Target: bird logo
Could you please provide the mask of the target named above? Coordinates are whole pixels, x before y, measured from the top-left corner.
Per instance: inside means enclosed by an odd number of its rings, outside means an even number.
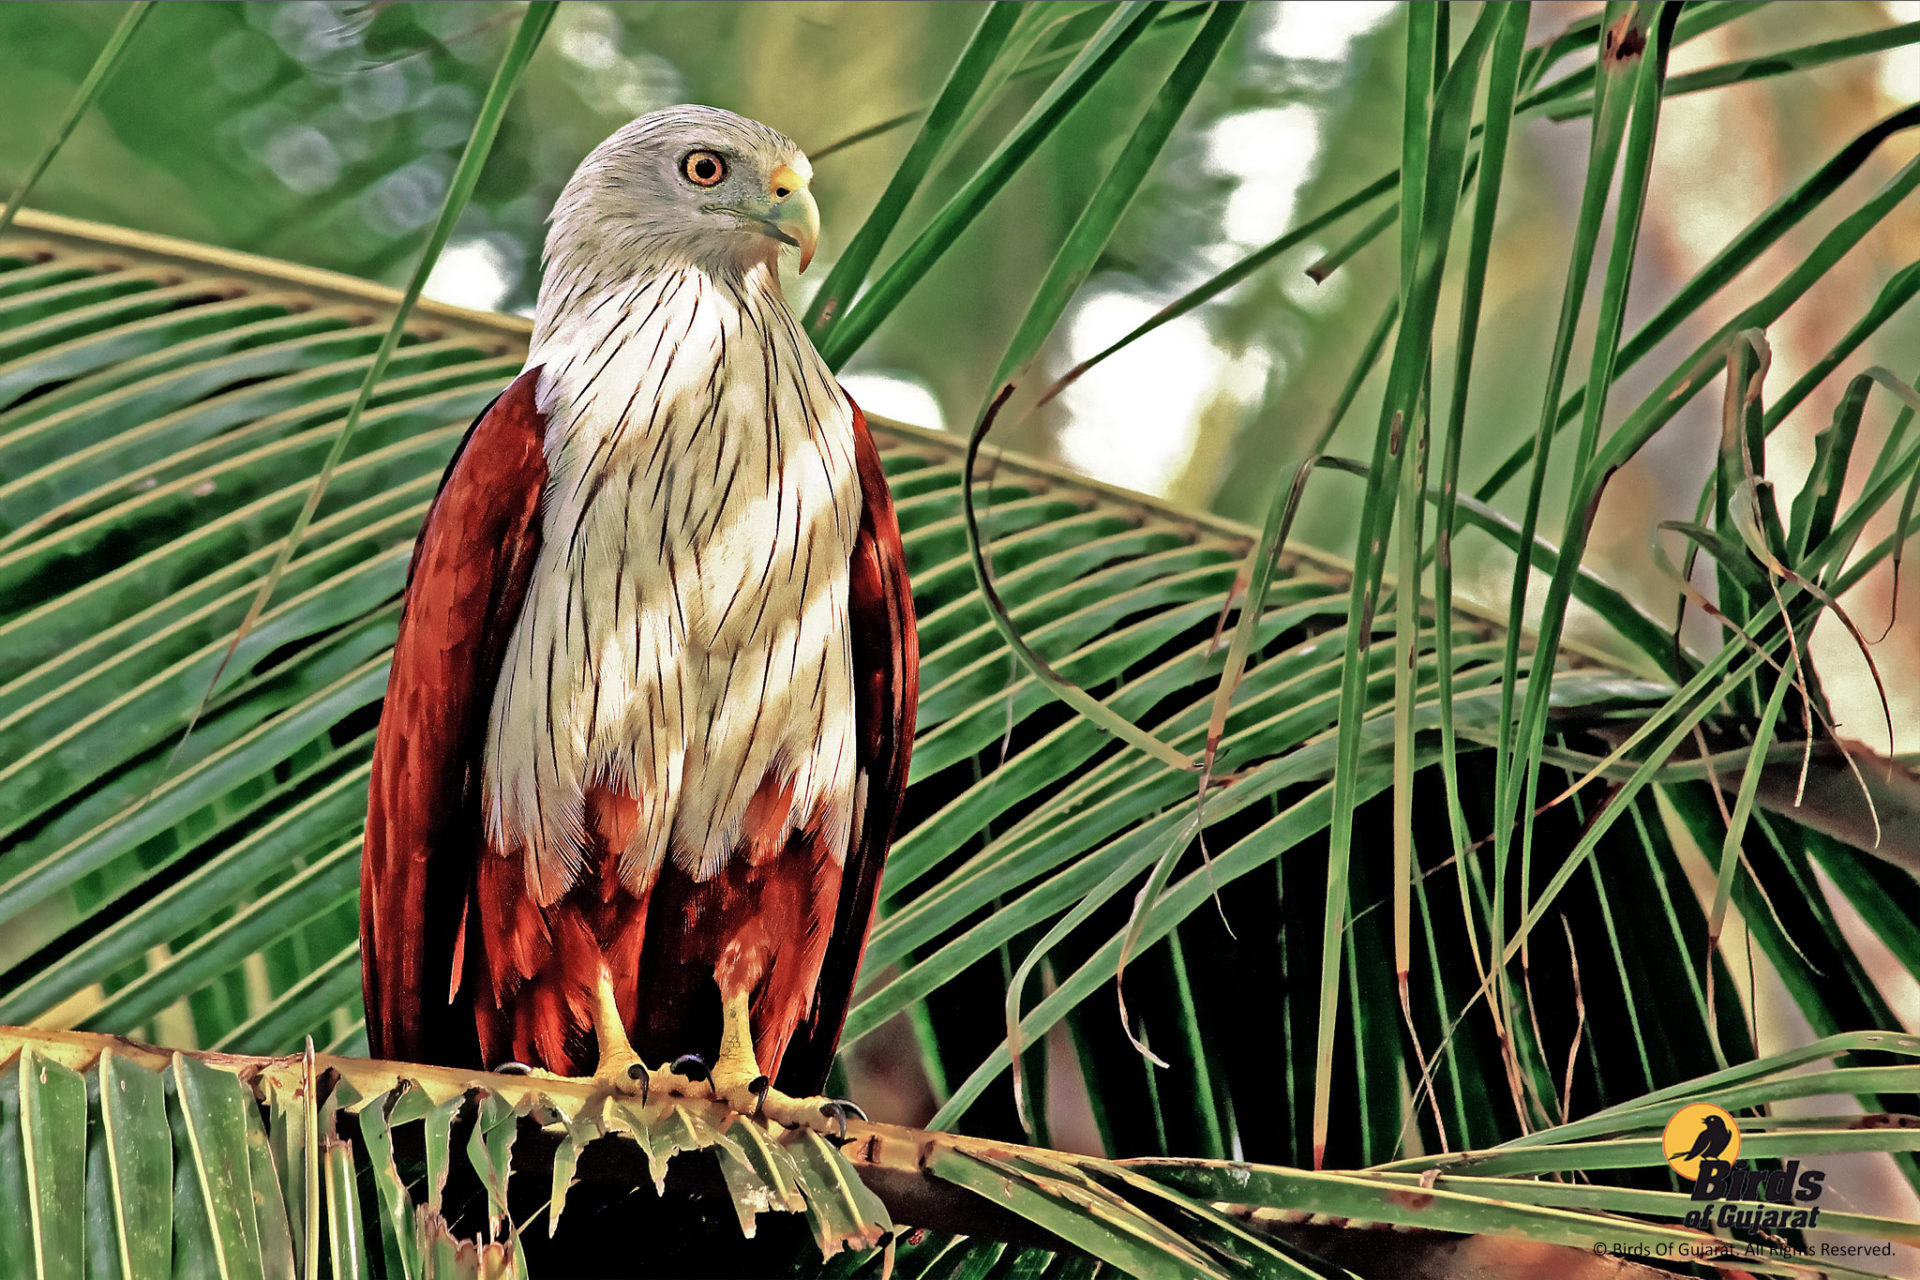
[[[1662,1147],[1666,1161],[1673,1170],[1688,1181],[1697,1180],[1702,1160],[1719,1160],[1731,1162],[1737,1157],[1741,1143],[1741,1134],[1737,1122],[1727,1110],[1710,1103],[1695,1103],[1682,1108],[1671,1117],[1663,1130]]]

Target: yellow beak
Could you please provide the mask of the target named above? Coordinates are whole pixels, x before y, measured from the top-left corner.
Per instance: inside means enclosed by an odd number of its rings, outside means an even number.
[[[789,165],[781,165],[770,175],[768,196],[771,206],[768,222],[779,238],[800,248],[799,270],[804,273],[813,258],[819,239],[820,223],[818,207],[808,188],[808,180]]]

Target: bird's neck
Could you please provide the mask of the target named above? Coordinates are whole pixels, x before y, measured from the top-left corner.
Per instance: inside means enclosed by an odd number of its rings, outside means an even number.
[[[651,236],[624,243],[610,242],[605,236],[560,235],[558,226],[550,241],[537,304],[532,345],[535,351],[553,341],[571,341],[581,330],[604,326],[606,313],[623,298],[650,295],[680,280],[698,279],[715,298],[733,298],[740,307],[767,311],[770,318],[789,316],[780,281],[776,256],[768,254],[744,260],[702,244],[682,244],[669,237]]]
[[[563,257],[550,263],[542,288],[526,367],[543,368],[540,401],[551,427],[563,427],[576,411],[613,394],[624,401],[635,384],[647,384],[651,394],[669,393],[672,387],[708,382],[722,365],[756,373],[761,366],[750,353],[773,343],[790,359],[765,366],[772,372],[829,375],[785,301],[776,269],[769,263],[712,265],[677,255],[613,272]]]
[[[768,449],[782,457],[791,445],[825,450],[851,459],[851,409],[833,374],[784,300],[772,263],[719,271],[684,258],[637,274],[608,279],[549,269],[526,367],[541,369],[536,401],[548,421],[547,448],[551,473],[606,465],[611,454],[589,442],[607,438],[627,446],[649,440],[649,457],[690,459],[689,448],[731,438],[732,451]]]

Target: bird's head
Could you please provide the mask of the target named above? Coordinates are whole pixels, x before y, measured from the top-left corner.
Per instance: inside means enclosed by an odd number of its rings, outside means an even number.
[[[556,203],[547,244],[548,269],[567,264],[596,274],[692,264],[726,272],[773,265],[784,246],[797,247],[801,271],[811,262],[819,237],[819,213],[808,187],[812,166],[794,142],[763,124],[721,109],[689,105],[666,108],[639,117],[610,136],[583,160]]]

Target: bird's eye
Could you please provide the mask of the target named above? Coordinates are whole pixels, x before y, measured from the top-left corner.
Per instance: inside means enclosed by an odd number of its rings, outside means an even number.
[[[688,180],[700,187],[714,187],[726,177],[726,165],[721,156],[709,150],[697,150],[688,154],[683,161],[683,172]]]

